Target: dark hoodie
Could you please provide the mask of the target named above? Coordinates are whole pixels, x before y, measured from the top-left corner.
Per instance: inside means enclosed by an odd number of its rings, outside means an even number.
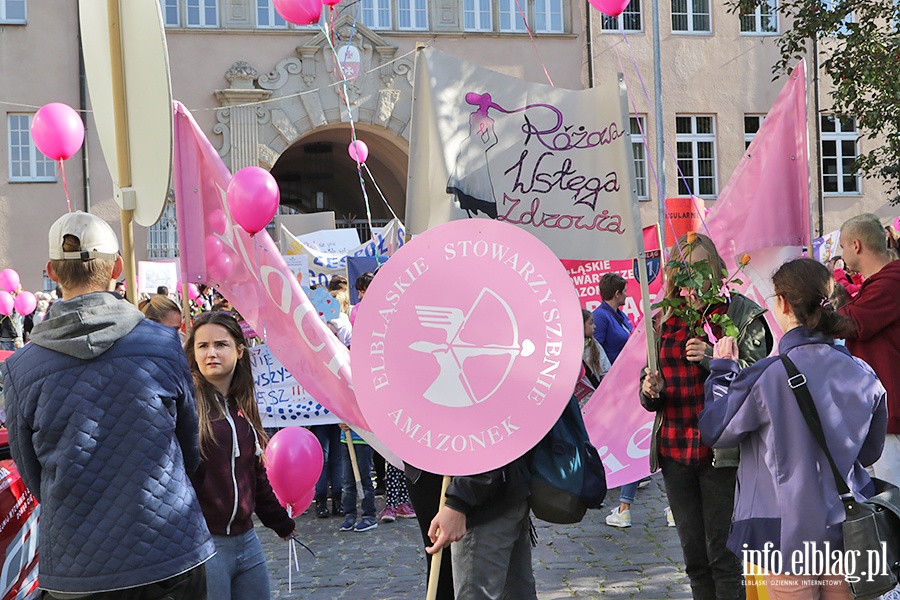
[[[900,298],[900,261],[892,261],[864,282],[857,296],[841,309],[842,313],[850,317],[856,325],[856,334],[847,338],[846,344],[851,353],[867,362],[873,369],[887,391],[888,407],[888,433],[900,434],[900,354],[900,310],[897,303]]]
[[[24,482],[42,504],[39,526],[40,587],[54,592],[91,593],[136,587],[172,578],[201,564],[214,553],[214,546],[187,474],[199,464],[197,419],[191,375],[174,329],[144,319],[138,309],[106,292],[95,292],[53,304],[46,319],[34,327],[32,341],[4,362],[4,390],[11,452]]]

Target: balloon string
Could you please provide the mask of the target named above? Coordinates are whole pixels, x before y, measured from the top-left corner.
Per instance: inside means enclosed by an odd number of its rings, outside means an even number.
[[[363,163],[362,165],[369,176],[372,182],[379,194],[385,205],[388,209],[392,215],[394,219],[398,219],[396,214],[391,207],[370,170],[367,165],[368,164]]]
[[[293,559],[292,561],[293,555],[293,544],[288,543],[288,564],[289,586],[289,593],[293,592],[292,591],[292,581]]]
[[[69,194],[66,177],[63,158],[58,160],[59,167],[61,172],[65,195],[67,203],[68,212],[72,213],[71,212],[71,206]]]
[[[551,87],[555,87],[555,86],[543,61],[530,28],[524,11],[519,0],[516,0],[516,4],[534,49],[539,61]]]

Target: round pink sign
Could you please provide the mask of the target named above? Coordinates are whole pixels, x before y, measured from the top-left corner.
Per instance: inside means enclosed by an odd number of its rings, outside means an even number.
[[[558,419],[570,397],[580,373],[584,337],[580,305],[572,281],[556,256],[534,236],[515,226],[482,218],[454,221],[426,231],[401,248],[378,272],[358,310],[351,352],[354,388],[360,408],[375,435],[404,461],[424,470],[443,475],[470,475],[498,468],[521,456],[537,444]]]

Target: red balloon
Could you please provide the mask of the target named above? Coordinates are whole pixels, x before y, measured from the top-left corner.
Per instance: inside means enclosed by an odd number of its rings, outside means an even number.
[[[322,470],[324,459],[321,444],[313,433],[302,427],[287,427],[278,431],[271,439],[265,451],[267,476],[272,487],[279,499],[286,504],[299,504],[313,490]]]
[[[589,0],[590,4],[602,13],[611,17],[615,17],[621,14],[629,4],[631,0]]]
[[[273,0],[273,4],[276,11],[287,21],[299,25],[313,25],[319,22],[322,11],[322,0]]]

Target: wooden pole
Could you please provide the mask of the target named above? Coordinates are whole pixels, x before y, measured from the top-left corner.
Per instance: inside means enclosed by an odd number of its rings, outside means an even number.
[[[117,172],[117,193],[121,194],[121,212],[122,254],[126,280],[126,299],[137,305],[137,284],[134,253],[133,230],[133,213],[135,198],[132,190],[124,191],[132,185],[131,177],[125,91],[125,77],[121,38],[121,28],[119,0],[107,0],[108,22],[110,43],[111,77],[116,138]]]
[[[189,291],[189,284],[186,282],[182,282],[182,306],[184,323],[183,327],[188,328],[190,327],[192,323],[191,319]]]
[[[359,496],[363,493],[361,481],[362,481],[354,446],[352,438],[352,430],[345,431],[349,455],[357,486],[357,495]],[[367,475],[371,477],[371,473]]]
[[[431,566],[427,588],[427,593],[426,600],[436,600],[437,590],[438,585],[442,559],[443,547],[431,556]],[[451,480],[450,476],[445,475],[443,479],[438,511],[440,511],[445,506],[445,495]]]

